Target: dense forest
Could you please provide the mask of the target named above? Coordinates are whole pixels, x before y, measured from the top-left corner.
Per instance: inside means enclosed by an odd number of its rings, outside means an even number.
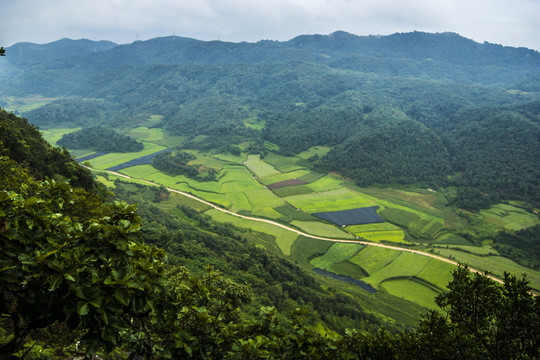
[[[12,76],[3,78],[3,94],[40,94],[60,99],[23,114],[40,127],[103,125],[116,128],[136,126],[151,114],[163,115],[161,125],[169,134],[184,137],[183,148],[213,150],[248,142],[250,152],[264,154],[270,149],[289,156],[321,144],[334,148],[327,155],[311,163],[314,168],[342,173],[363,186],[374,184],[399,185],[412,184],[434,188],[457,187],[454,204],[474,211],[502,200],[520,200],[539,204],[540,127],[538,91],[540,56],[536,51],[475,42],[452,33],[432,34],[417,32],[378,37],[337,32],[329,35],[304,35],[285,42],[262,41],[255,43],[206,42],[178,37],[166,37],[119,46],[99,42],[99,52],[88,51],[92,44],[64,40],[46,45],[16,44],[12,49],[17,55],[7,60]],[[69,48],[64,54],[39,58],[42,51]],[[19,62],[20,54],[26,54],[24,62]]]
[[[134,200],[146,196],[160,202],[164,188],[149,188],[117,181],[116,195],[106,192],[67,154],[48,145],[36,128],[23,119],[3,111],[0,115],[0,126],[8,136],[0,137],[0,312],[0,356],[5,359],[91,357],[95,355],[109,359],[224,358],[356,359],[509,358],[539,358],[539,299],[531,294],[526,280],[507,275],[503,286],[480,274],[472,275],[466,267],[457,268],[447,290],[435,300],[443,312],[429,311],[413,329],[380,329],[379,319],[367,313],[349,297],[334,289],[324,289],[295,265],[248,244],[234,227],[215,224],[188,207],[176,209],[183,222],[146,204],[139,209],[119,199]],[[320,319],[340,332],[322,334],[312,326]],[[363,330],[343,329],[363,325]]]
[[[140,151],[144,148],[143,144],[127,136],[116,133],[114,130],[106,128],[102,126],[95,126],[97,127],[84,128],[80,130],[70,133],[64,135],[58,140],[57,145],[66,147],[72,149],[91,149],[95,151],[106,152],[131,152]]]

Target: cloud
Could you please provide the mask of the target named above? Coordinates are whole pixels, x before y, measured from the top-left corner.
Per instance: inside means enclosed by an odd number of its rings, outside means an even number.
[[[478,41],[488,41],[514,46],[527,46],[540,50],[540,30],[537,24],[537,16],[540,12],[540,1],[534,0],[442,0],[438,1],[418,0],[203,0],[48,0],[3,0],[0,24],[0,43],[8,45],[21,40],[42,43],[65,37],[75,38],[106,39],[121,43],[142,39],[174,34],[203,40],[250,41],[265,39],[286,40],[301,34],[327,34],[337,30],[344,30],[358,35],[379,34],[383,35],[416,30],[434,32],[453,31]]]

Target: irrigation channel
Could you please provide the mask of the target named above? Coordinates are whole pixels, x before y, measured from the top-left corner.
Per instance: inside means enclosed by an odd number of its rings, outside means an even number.
[[[359,240],[354,240],[338,239],[318,236],[306,233],[283,224],[267,219],[254,217],[238,214],[222,208],[212,203],[191,194],[170,188],[166,188],[167,190],[190,198],[205,204],[217,210],[233,216],[248,220],[262,222],[270,224],[309,238],[320,240],[335,242],[350,243],[360,244],[368,246],[373,246],[411,253],[432,258],[454,265],[458,266],[459,263],[444,257],[430,253],[412,249],[389,245]],[[105,171],[114,175],[152,185],[156,186],[160,186],[160,184],[146,180],[134,178],[118,172],[108,170],[104,170]],[[502,284],[505,283],[500,279],[488,274],[487,277]],[[484,274],[485,272],[469,267],[469,271],[480,274]],[[104,171],[100,170],[88,168],[95,171]]]

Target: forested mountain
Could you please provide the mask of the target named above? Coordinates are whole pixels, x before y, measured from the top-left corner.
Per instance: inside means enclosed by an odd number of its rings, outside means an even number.
[[[34,94],[57,97],[56,101],[24,114],[39,127],[104,125],[120,128],[134,127],[150,114],[163,115],[161,126],[170,134],[184,137],[186,147],[210,150],[248,141],[252,152],[266,153],[265,141],[272,143],[282,154],[293,155],[317,145],[331,146],[333,150],[313,165],[322,169],[342,172],[364,186],[374,183],[397,184],[421,183],[426,186],[457,186],[460,194],[477,194],[480,199],[470,202],[457,197],[459,206],[474,209],[498,200],[517,199],[538,203],[538,155],[540,151],[538,113],[540,54],[533,50],[475,42],[453,33],[430,34],[418,32],[380,36],[358,36],[342,32],[327,35],[305,35],[283,42],[231,43],[174,37],[165,37],[116,46],[110,43],[65,40],[37,47],[57,54],[39,58],[37,49],[22,63],[17,56],[8,59],[10,69],[17,69],[3,79],[3,93],[12,96]],[[33,49],[29,44],[19,44],[6,50],[16,52],[18,48]]]
[[[350,296],[335,289],[325,289],[297,266],[247,243],[237,228],[213,223],[190,208],[178,209],[185,221],[146,204],[137,212],[136,207],[121,201],[110,202],[90,177],[86,191],[75,183],[71,187],[63,177],[87,172],[61,152],[51,148],[36,129],[25,120],[2,111],[0,115],[0,244],[0,357],[7,359],[95,357],[118,359],[198,358],[203,359],[273,358],[322,359],[388,358],[419,359],[463,357],[485,358],[494,354],[501,358],[538,358],[538,298],[529,293],[527,282],[507,275],[503,287],[482,275],[471,275],[467,268],[456,269],[449,291],[437,297],[437,303],[447,314],[446,318],[436,311],[429,313],[410,332],[378,330],[378,318],[366,312],[369,303],[360,305]],[[164,189],[117,182],[116,196],[129,200],[144,199],[148,194],[158,201]],[[338,335],[329,331],[323,336],[312,324],[322,320],[344,334]],[[362,324],[367,333],[342,328]],[[221,268],[225,275],[248,285],[242,285],[229,280],[214,268]],[[36,160],[39,156],[55,166],[48,167]],[[500,238],[501,245],[514,239]],[[307,305],[305,309],[293,309],[298,305]],[[47,175],[59,180],[43,179]]]

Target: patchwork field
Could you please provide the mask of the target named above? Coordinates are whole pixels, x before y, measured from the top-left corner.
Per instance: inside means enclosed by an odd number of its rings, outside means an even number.
[[[442,194],[426,189],[416,191],[381,188],[360,188],[335,174],[321,174],[306,168],[307,160],[327,153],[331,149],[324,147],[314,147],[291,158],[270,152],[264,158],[251,154],[209,153],[187,149],[197,158],[189,163],[205,169],[213,168],[217,173],[217,180],[203,182],[182,176],[168,176],[148,164],[129,167],[121,170],[124,174],[190,193],[237,213],[271,219],[288,224],[310,234],[333,238],[353,239],[357,237],[374,242],[391,242],[399,244],[424,243],[442,256],[450,257],[480,269],[489,269],[500,277],[506,270],[517,274],[527,272],[534,287],[540,288],[540,272],[523,267],[508,259],[501,257],[490,246],[478,247],[456,232],[482,231],[490,235],[497,229],[518,230],[540,222],[538,217],[515,205],[500,204],[476,214],[469,214],[467,219],[450,207]],[[187,205],[203,211],[216,221],[230,223],[246,231],[246,238],[272,251],[280,252],[306,269],[316,267],[332,273],[364,281],[382,293],[406,300],[425,307],[434,308],[433,298],[443,289],[451,278],[452,265],[427,257],[386,248],[313,240],[270,224],[246,220],[211,209],[192,199],[173,193],[168,199],[159,203],[160,207],[175,212],[177,205]],[[144,142],[145,150],[135,153],[102,155],[90,161],[94,168],[105,169],[176,145],[164,131],[156,127],[162,119],[156,114],[126,133]],[[314,213],[348,210],[378,205],[377,213],[386,221],[379,223],[339,227],[315,218]],[[59,139],[63,134],[78,129],[51,129],[43,135],[52,141]],[[115,176],[97,178],[100,182],[112,187]],[[247,126],[256,127],[261,124],[247,120]],[[237,145],[245,150],[249,143]],[[205,141],[204,136],[196,140]]]

